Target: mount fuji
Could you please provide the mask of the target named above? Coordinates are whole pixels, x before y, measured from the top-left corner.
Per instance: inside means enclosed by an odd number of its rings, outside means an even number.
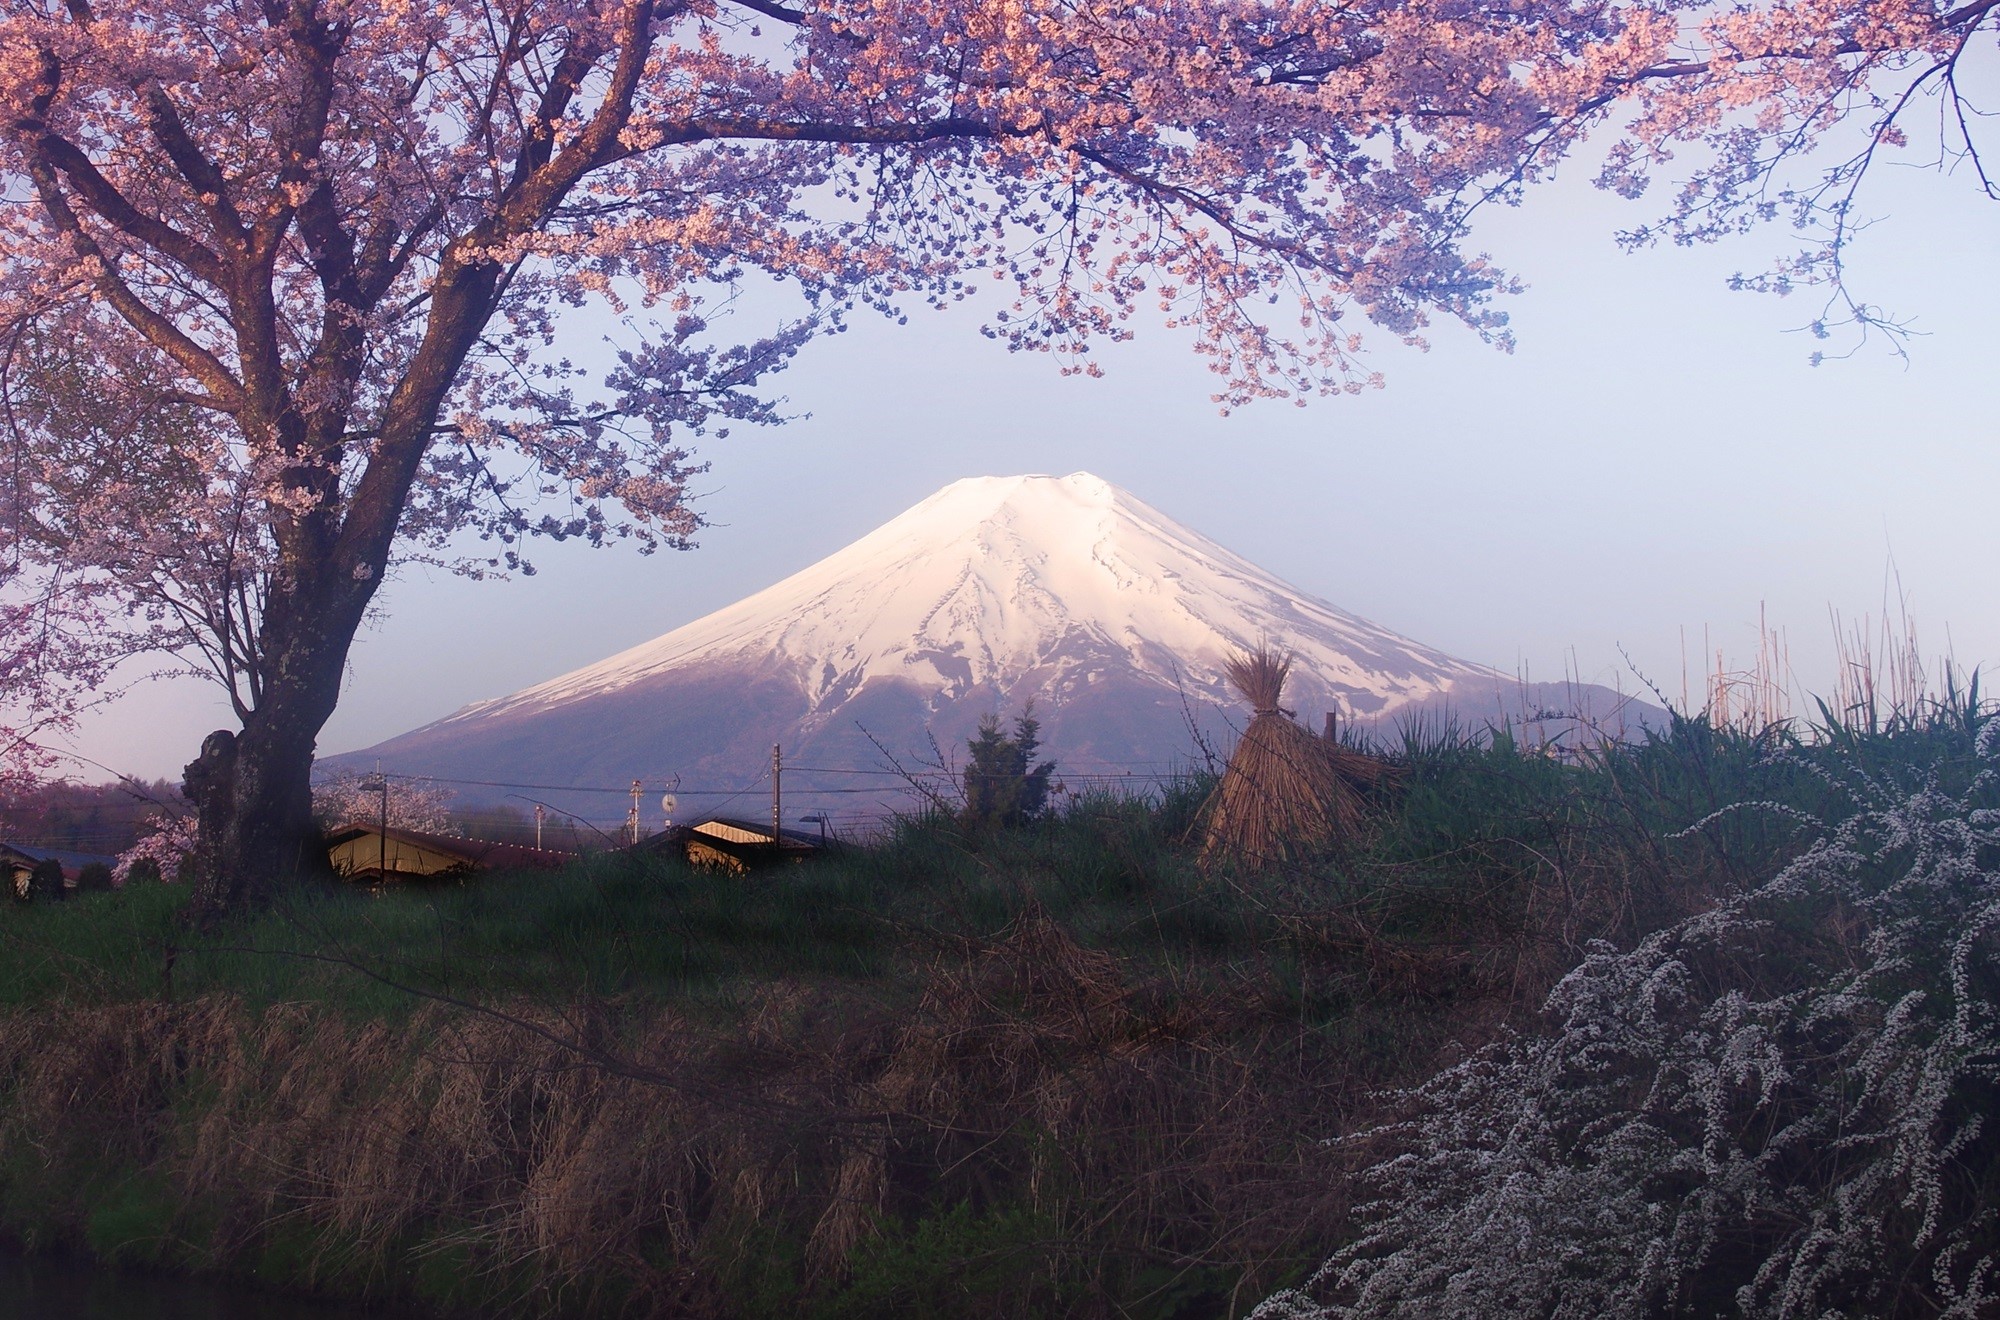
[[[1531,683],[1426,647],[1299,590],[1102,479],[1081,474],[961,479],[829,557],[737,603],[607,659],[330,761],[458,781],[469,797],[499,798],[508,782],[614,788],[637,778],[654,787],[677,779],[690,810],[714,809],[739,791],[752,794],[734,809],[755,813],[774,743],[784,746],[786,804],[799,812],[841,808],[891,796],[884,755],[922,760],[932,747],[959,750],[985,714],[1010,718],[1033,703],[1046,751],[1067,780],[1164,774],[1196,756],[1196,730],[1227,752],[1229,722],[1246,718],[1222,673],[1227,656],[1265,642],[1295,657],[1286,702],[1317,728],[1322,711],[1368,725],[1447,707],[1468,723],[1522,722],[1552,709],[1636,728],[1661,714],[1603,686]],[[554,804],[601,818],[624,803],[569,797]]]

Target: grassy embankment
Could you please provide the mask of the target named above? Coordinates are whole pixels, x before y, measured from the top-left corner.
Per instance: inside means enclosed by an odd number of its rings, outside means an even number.
[[[1969,776],[1973,712],[1961,700],[1875,733],[1753,738],[1690,720],[1656,741],[1576,765],[1515,745],[1427,735],[1403,748],[1408,776],[1363,846],[1308,872],[1209,881],[1194,873],[1186,840],[1206,786],[1192,780],[1156,803],[1086,798],[1034,829],[976,839],[934,821],[836,861],[738,880],[605,858],[561,876],[486,877],[462,889],[304,894],[253,920],[197,935],[177,924],[178,891],[158,886],[0,914],[0,1231],[34,1248],[79,1249],[121,1264],[243,1274],[275,1285],[487,1313],[1188,1316],[1237,1313],[1314,1266],[1341,1237],[1362,1149],[1325,1143],[1380,1113],[1374,1090],[1421,1077],[1455,1049],[1525,1018],[1594,938],[1622,945],[1776,869],[1802,845],[1795,820],[1729,805],[1768,800],[1829,820],[1851,809],[1843,777]]]

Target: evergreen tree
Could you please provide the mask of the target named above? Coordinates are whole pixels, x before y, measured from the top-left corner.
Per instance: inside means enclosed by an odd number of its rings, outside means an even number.
[[[1037,818],[1046,808],[1055,762],[1035,763],[1039,747],[1039,724],[1029,709],[1016,719],[1012,736],[1001,733],[997,713],[983,717],[977,736],[967,741],[970,761],[964,772],[965,821],[970,828],[981,830],[1017,827]]]

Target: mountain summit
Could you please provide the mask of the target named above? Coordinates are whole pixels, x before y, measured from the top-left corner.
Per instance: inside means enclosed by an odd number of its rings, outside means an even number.
[[[1519,719],[1539,705],[1588,699],[1606,714],[1615,693],[1567,686],[1545,693],[1492,669],[1446,656],[1301,591],[1098,477],[1079,474],[972,478],[953,483],[849,546],[761,592],[625,652],[350,755],[394,771],[476,779],[613,785],[637,778],[727,787],[763,771],[775,742],[799,765],[879,771],[886,751],[899,757],[959,746],[984,714],[1018,712],[1032,702],[1048,749],[1068,776],[1161,771],[1194,755],[1192,726],[1216,733],[1235,706],[1222,672],[1226,656],[1268,642],[1296,657],[1287,699],[1316,724],[1322,710],[1367,723],[1448,702],[1470,720]],[[829,806],[827,771],[787,789],[802,812]]]
[[[719,664],[782,672],[796,681],[810,721],[833,719],[870,683],[911,684],[932,711],[981,695],[1011,708],[1033,697],[1053,728],[1065,707],[1093,684],[1131,675],[1226,698],[1221,669],[1225,656],[1267,640],[1296,654],[1294,693],[1324,701],[1337,692],[1342,710],[1371,716],[1448,691],[1456,680],[1500,675],[1431,650],[1309,596],[1096,476],[1077,472],[1069,476],[980,477],[955,482],[861,539],[764,591],[623,653],[504,698],[467,707],[445,723],[549,710],[610,694],[676,671]]]

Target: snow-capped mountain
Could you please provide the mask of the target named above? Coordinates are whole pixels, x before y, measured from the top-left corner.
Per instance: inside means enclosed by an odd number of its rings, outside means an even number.
[[[989,476],[956,482],[831,556],[744,600],[615,656],[505,697],[473,704],[440,721],[342,759],[461,779],[611,785],[679,776],[693,810],[764,771],[776,743],[794,765],[826,768],[787,775],[787,795],[801,812],[868,795],[832,771],[882,771],[887,754],[921,760],[934,742],[949,753],[991,712],[1010,717],[1033,702],[1047,750],[1068,777],[1158,773],[1196,756],[1195,729],[1227,745],[1224,712],[1243,718],[1221,672],[1227,655],[1266,642],[1296,657],[1286,702],[1316,727],[1324,710],[1367,723],[1446,703],[1475,722],[1582,702],[1611,717],[1618,696],[1602,688],[1523,684],[1493,669],[1448,657],[1299,590],[1098,477]]]

